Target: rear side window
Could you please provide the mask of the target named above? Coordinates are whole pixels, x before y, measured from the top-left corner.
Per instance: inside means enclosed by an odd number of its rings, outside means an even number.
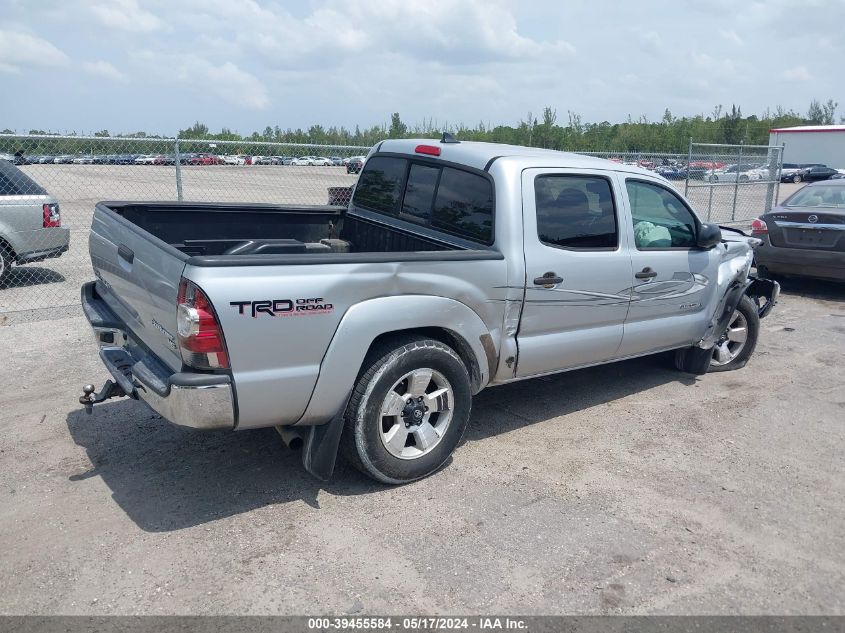
[[[618,244],[617,222],[614,201],[609,181],[605,177],[554,174],[539,176],[535,179],[537,230],[540,241],[550,246],[572,249],[587,250],[616,248]]]
[[[460,237],[490,245],[493,241],[493,218],[494,200],[492,181],[482,176],[459,169],[385,156],[372,158],[366,162],[352,200],[354,206],[394,216],[403,220],[430,227]]]
[[[47,195],[46,190],[16,167],[7,161],[0,161],[0,195],[12,195],[16,196],[21,195]]]
[[[367,162],[361,174],[353,199],[353,204],[360,207],[393,215],[398,215],[405,184],[405,179],[407,168],[407,160],[384,157],[374,157]]]

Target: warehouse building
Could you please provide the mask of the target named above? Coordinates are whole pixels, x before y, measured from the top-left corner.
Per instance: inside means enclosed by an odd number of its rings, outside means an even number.
[[[784,145],[784,163],[820,163],[836,169],[845,169],[845,125],[825,125],[823,126],[800,126],[774,129],[770,130],[770,145]]]

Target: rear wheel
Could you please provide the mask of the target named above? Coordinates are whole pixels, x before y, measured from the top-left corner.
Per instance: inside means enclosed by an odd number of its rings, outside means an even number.
[[[341,442],[342,452],[350,463],[369,476],[383,483],[400,484],[423,478],[438,470],[452,453],[462,438],[468,421],[471,407],[471,390],[468,372],[460,357],[449,347],[436,340],[404,337],[369,353],[363,372],[359,377],[345,414],[345,427]]]
[[[799,174],[795,174],[792,178],[792,182],[796,184],[802,182],[802,176]]]

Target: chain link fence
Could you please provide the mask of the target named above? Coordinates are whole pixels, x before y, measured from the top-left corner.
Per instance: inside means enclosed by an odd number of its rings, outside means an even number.
[[[783,148],[778,146],[704,144],[691,142],[687,154],[648,153],[584,152],[590,155],[647,169],[667,178],[687,199],[703,220],[723,224],[749,225],[752,220],[770,209],[781,199],[781,180],[788,176],[782,168]],[[784,187],[784,194],[789,195],[797,188],[791,183]]]
[[[93,278],[88,255],[88,236],[95,204],[104,200],[170,200],[321,205],[329,203],[346,204],[349,186],[355,183],[359,163],[354,159],[365,156],[370,147],[357,146],[302,145],[246,141],[207,141],[161,138],[136,138],[0,135],[0,162],[0,324],[48,318],[78,311],[80,285]]]
[[[79,286],[93,277],[88,256],[88,235],[95,203],[104,200],[168,200],[308,204],[346,204],[363,157],[370,149],[362,146],[297,145],[271,142],[29,135],[0,135],[0,162],[0,324],[49,318],[79,311]],[[702,218],[712,222],[747,224],[799,185],[780,185],[782,150],[776,147],[705,145],[691,143],[687,154],[584,152],[620,163],[635,164],[666,177],[680,192],[685,193]]]

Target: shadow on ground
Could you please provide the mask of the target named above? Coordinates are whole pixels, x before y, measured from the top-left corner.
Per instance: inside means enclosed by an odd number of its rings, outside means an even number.
[[[805,278],[776,276],[775,278],[781,285],[781,290],[783,294],[800,296],[815,299],[831,301],[845,302],[845,283]]]
[[[126,400],[99,405],[91,416],[78,409],[67,416],[67,425],[75,443],[85,448],[93,467],[70,477],[73,482],[99,476],[109,487],[116,502],[142,530],[156,532],[176,530],[247,512],[267,505],[301,501],[319,509],[318,494],[321,490],[333,495],[353,495],[377,493],[386,489],[340,461],[331,482],[320,482],[304,471],[299,454],[286,448],[273,428],[238,432],[200,432],[171,425],[137,401]],[[478,441],[530,424],[562,416],[670,382],[694,385],[695,379],[670,369],[667,359],[662,356],[598,367],[547,378],[530,380],[487,390],[478,396],[465,440]]]
[[[9,269],[7,277],[0,284],[0,289],[22,288],[27,287],[55,283],[60,283],[65,281],[65,277],[57,272],[47,268],[32,266],[25,266],[23,267],[13,267]]]

